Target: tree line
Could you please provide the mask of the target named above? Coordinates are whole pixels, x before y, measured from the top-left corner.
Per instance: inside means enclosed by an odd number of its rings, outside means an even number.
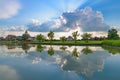
[[[116,29],[112,28],[113,29],[108,30],[108,34],[107,37],[103,37],[103,38],[100,37],[99,39],[103,39],[112,40],[116,40],[120,39],[119,34],[118,36],[118,31]],[[88,33],[84,33],[80,36],[83,38],[81,39],[87,42],[91,39],[92,39],[92,34]],[[76,31],[72,33],[71,36],[72,37],[74,42],[77,43],[75,42],[79,39],[77,38],[81,35],[78,33],[78,31]],[[47,34],[48,40],[49,38],[50,44],[54,39],[54,35],[55,35],[53,31],[51,31]],[[40,42],[42,42],[46,40],[45,36],[41,34],[37,35],[36,39]],[[67,41],[67,37],[63,36],[58,39],[61,40],[63,42]],[[96,40],[97,40],[97,38],[93,38]]]

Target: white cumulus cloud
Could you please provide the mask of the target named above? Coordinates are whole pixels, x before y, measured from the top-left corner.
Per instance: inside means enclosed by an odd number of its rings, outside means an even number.
[[[76,28],[78,26],[84,31],[105,31],[109,29],[109,25],[105,24],[104,21],[103,14],[99,11],[95,11],[91,9],[93,8],[89,7],[86,7],[86,8],[79,10],[77,10],[73,12],[67,13],[63,13],[62,17],[63,16],[66,20],[67,22],[68,23],[64,24],[64,26],[69,28],[72,29]]]
[[[5,29],[8,31],[25,31],[27,28],[24,26],[10,26],[12,27]]]
[[[0,19],[5,19],[10,18],[18,13],[18,12],[21,7],[19,2],[17,1],[19,0],[0,0]]]
[[[36,26],[40,25],[40,21],[37,19],[32,19],[31,22],[31,24],[36,25]]]
[[[63,15],[58,18],[58,19],[45,22],[39,25],[29,24],[28,26],[28,30],[33,31],[38,31],[42,32],[40,31],[44,32],[52,30],[55,31],[68,31],[76,29],[79,27],[81,31],[85,32],[100,31],[106,31],[111,27],[105,23],[104,22],[104,18],[102,12],[98,11],[94,11],[91,7],[86,7],[86,8],[78,10],[76,10],[72,12],[66,12],[62,14]],[[35,20],[34,22],[36,22]]]

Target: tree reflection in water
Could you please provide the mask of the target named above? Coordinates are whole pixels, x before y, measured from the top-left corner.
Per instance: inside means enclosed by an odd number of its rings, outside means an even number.
[[[87,48],[82,49],[81,53],[82,51],[82,53],[87,55],[93,52],[91,49],[90,50],[88,46],[85,47]]]
[[[28,53],[29,48],[30,50],[30,45],[25,43],[23,44],[22,45],[22,49],[26,52],[24,53]]]
[[[70,72],[71,71],[77,73],[81,73],[88,77],[92,76],[95,71],[102,71],[104,68],[104,61],[108,56],[109,58],[109,54],[99,52],[91,54],[90,55],[82,54],[78,57],[77,58],[77,59],[70,56],[71,55],[65,56],[61,59],[63,60],[60,65],[63,70],[66,71]]]
[[[32,64],[36,64],[40,62],[41,60],[46,62],[47,63],[52,63],[50,64],[57,63],[62,69],[62,70],[70,72],[71,71],[72,71],[79,74],[83,74],[87,76],[91,76],[94,72],[98,71],[102,71],[104,68],[104,61],[107,57],[111,56],[108,52],[102,49],[103,50],[100,50],[95,47],[97,49],[93,50],[93,49],[92,46],[84,48],[83,46],[79,46],[73,47],[75,46],[70,47],[66,46],[67,48],[66,50],[65,46],[60,46],[63,48],[60,48],[66,51],[62,51],[58,49],[61,49],[57,46],[46,46],[48,49],[48,51],[45,50],[44,49],[43,46],[39,45],[37,45],[37,48],[34,48],[30,49],[34,51],[31,52],[29,51],[30,54],[25,54],[25,53],[20,55],[21,51],[20,53],[17,49],[17,52],[15,52],[16,55],[20,57],[23,56],[25,58],[26,58],[32,62]],[[32,45],[27,44],[23,44],[22,47],[23,50],[27,53],[30,48]],[[45,54],[38,54],[39,53],[33,50],[37,50],[40,51],[44,50],[45,51],[42,53],[46,53]],[[12,54],[10,54],[8,53],[11,53],[6,51],[7,52],[5,53],[10,55],[7,56],[13,55],[13,51]],[[92,53],[92,51],[94,51],[93,55],[88,53]],[[3,49],[1,50],[7,50],[2,48],[4,48],[5,47],[0,47]],[[80,54],[80,52],[81,51],[85,54]],[[55,54],[56,53],[54,52],[59,53],[61,54]],[[48,53],[48,54],[47,56],[46,54],[47,53]],[[26,57],[24,56],[29,55]],[[90,55],[85,55],[88,54],[89,54]],[[55,49],[55,51],[53,50]],[[90,50],[91,48],[92,50]],[[5,52],[5,51],[2,51],[4,52]],[[51,55],[55,55],[53,56]],[[50,57],[51,56],[52,56],[53,57]],[[2,56],[2,53],[1,54]],[[74,56],[76,57],[73,57]]]
[[[36,48],[36,51],[41,52],[43,51],[45,47],[41,46],[43,45],[38,44]]]
[[[72,52],[72,56],[79,57],[79,53],[80,54],[77,49],[76,47],[75,47]]]
[[[60,50],[64,51],[68,48],[64,46],[63,46],[61,48],[60,46]]]
[[[52,46],[50,46],[48,50],[48,54],[51,56],[54,55],[54,50]]]

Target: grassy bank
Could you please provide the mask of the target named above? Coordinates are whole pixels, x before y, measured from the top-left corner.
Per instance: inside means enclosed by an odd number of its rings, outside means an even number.
[[[64,41],[66,42],[58,41],[52,41],[50,44],[50,41],[41,42],[35,41],[28,42],[18,41],[0,41],[0,44],[6,44],[4,45],[9,44],[22,44],[26,43],[31,44],[37,44],[48,45],[52,44],[50,45],[98,45],[102,46],[100,45],[113,46],[120,47],[120,40],[105,40],[103,41],[89,41],[88,43],[84,41],[77,41],[76,43],[73,41]]]
[[[120,47],[120,40],[104,40],[106,41],[102,41],[102,45],[113,46]]]
[[[84,41],[77,41],[76,43],[73,41],[64,41],[66,42],[58,41],[52,41],[51,43],[48,41],[44,42],[40,43],[42,42],[29,42],[32,44],[43,44],[50,45],[48,44],[57,45],[101,45],[102,41],[90,41],[87,43]]]
[[[9,44],[20,44],[20,42],[16,41],[0,41],[0,44],[6,45]]]
[[[26,43],[31,44],[37,44],[48,45],[52,44],[53,45],[101,45],[102,41],[90,41],[87,43],[84,41],[77,41],[76,43],[73,41],[67,41],[63,42],[61,41],[52,41],[50,44],[50,41],[41,42],[35,41],[28,42],[18,41],[0,41],[0,44],[22,44]]]

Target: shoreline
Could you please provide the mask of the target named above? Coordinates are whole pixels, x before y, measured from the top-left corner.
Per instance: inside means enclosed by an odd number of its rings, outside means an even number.
[[[34,44],[47,45],[66,45],[70,46],[68,45],[72,46],[76,45],[77,46],[107,46],[116,47],[120,47],[120,40],[104,40],[102,41],[88,41],[88,43],[84,41],[77,41],[76,43],[73,41],[64,41],[66,42],[58,41],[52,41],[51,43],[48,41],[41,42],[35,41],[0,41],[0,45],[5,45],[14,44],[18,45],[27,44]]]

